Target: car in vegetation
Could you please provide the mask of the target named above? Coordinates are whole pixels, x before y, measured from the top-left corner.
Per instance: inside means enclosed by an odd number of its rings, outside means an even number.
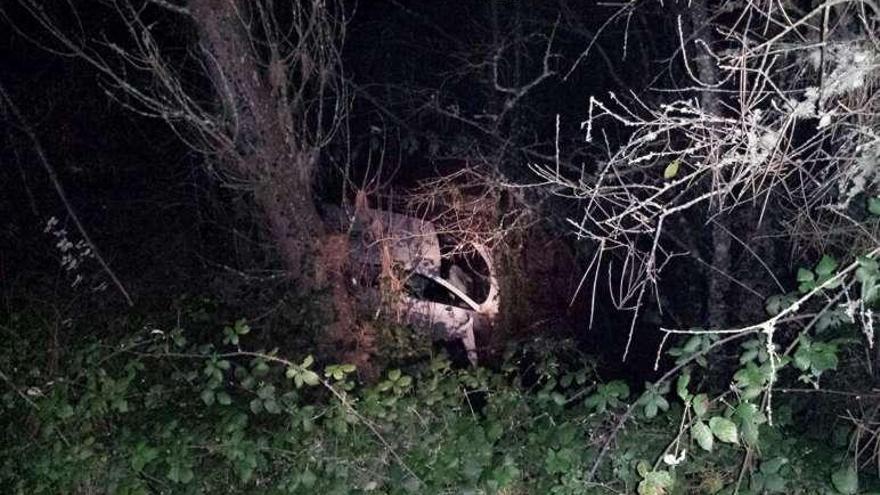
[[[325,207],[325,215],[332,219],[330,223],[349,233],[350,258],[356,275],[351,279],[360,300],[372,308],[385,310],[403,322],[437,340],[461,341],[471,363],[477,365],[476,334],[490,331],[499,310],[499,285],[490,251],[486,246],[470,243],[461,246],[439,232],[432,221],[389,211],[362,207],[348,215],[341,207]]]

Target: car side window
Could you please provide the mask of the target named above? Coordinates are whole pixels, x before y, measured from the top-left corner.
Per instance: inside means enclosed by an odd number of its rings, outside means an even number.
[[[463,300],[448,289],[442,285],[426,276],[416,273],[411,273],[407,278],[405,284],[405,289],[408,295],[416,299],[448,305],[454,306],[466,309],[472,309]]]

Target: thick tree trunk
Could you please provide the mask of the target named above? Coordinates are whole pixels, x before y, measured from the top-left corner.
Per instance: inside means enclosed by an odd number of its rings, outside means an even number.
[[[315,264],[320,254],[321,241],[326,235],[323,224],[316,210],[310,186],[298,183],[292,175],[297,175],[281,168],[265,179],[257,186],[256,197],[258,204],[267,220],[269,231],[284,262],[291,274],[304,289],[313,289],[318,287],[324,277],[320,266]],[[290,167],[296,166],[291,162]]]
[[[348,246],[346,236],[328,234],[317,211],[312,183],[321,145],[302,141],[293,131],[292,119],[305,118],[292,112],[284,95],[288,80],[260,67],[254,41],[245,26],[251,13],[249,0],[190,0],[189,8],[198,27],[202,49],[206,52],[206,65],[210,69],[216,93],[228,118],[230,142],[218,153],[229,169],[254,187],[256,205],[261,209],[269,231],[291,276],[302,291],[329,289],[335,320],[319,338],[325,353],[337,359],[358,364],[362,372],[367,368],[369,352],[364,350],[363,339],[356,332],[356,315],[348,289],[346,273]],[[262,65],[273,67],[277,60],[273,59]],[[308,54],[300,53],[303,59],[309,59]],[[319,77],[326,77],[328,72],[320,72]],[[297,50],[309,49],[301,46]]]
[[[190,10],[199,29],[202,47],[208,55],[206,64],[211,70],[218,96],[230,118],[232,149],[221,150],[221,157],[236,174],[254,185],[256,201],[268,222],[269,230],[287,267],[300,285],[307,289],[315,288],[319,278],[314,261],[325,230],[314,204],[311,183],[318,151],[290,142],[281,121],[270,83],[258,65],[252,42],[242,20],[248,15],[248,3],[234,0],[191,0]]]
[[[731,237],[719,223],[721,219],[716,219],[711,227],[712,249],[712,264],[714,269],[709,273],[707,310],[709,327],[722,327],[727,324],[728,316],[728,298],[730,287],[730,280],[721,274],[730,274],[731,268]],[[706,0],[695,0],[691,5],[690,10],[692,29],[707,45],[712,46],[714,35],[710,22]],[[701,48],[696,54],[697,74],[701,82],[707,85],[714,85],[718,80],[718,70],[712,58]],[[718,95],[710,89],[702,90],[701,99],[701,105],[704,111],[713,115],[719,115],[721,108]]]

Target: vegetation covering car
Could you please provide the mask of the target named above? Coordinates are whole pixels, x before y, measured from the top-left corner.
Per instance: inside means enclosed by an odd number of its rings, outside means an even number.
[[[486,246],[475,244],[457,245],[439,234],[432,221],[380,209],[360,208],[351,214],[336,206],[327,206],[325,211],[332,224],[348,232],[350,236],[351,260],[357,275],[351,280],[358,288],[359,297],[369,306],[386,309],[403,321],[430,334],[431,338],[462,342],[470,363],[477,364],[476,333],[489,331],[499,311],[499,286],[490,251]],[[379,282],[383,276],[394,279],[398,283],[384,286]]]

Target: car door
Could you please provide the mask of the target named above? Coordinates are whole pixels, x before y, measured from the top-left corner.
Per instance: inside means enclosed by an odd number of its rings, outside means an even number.
[[[439,277],[413,272],[407,278],[404,295],[401,299],[401,310],[406,315],[408,322],[419,328],[430,331],[434,338],[449,340],[461,340],[465,347],[470,361],[476,365],[476,353],[473,328],[475,311],[478,306],[457,288]]]

